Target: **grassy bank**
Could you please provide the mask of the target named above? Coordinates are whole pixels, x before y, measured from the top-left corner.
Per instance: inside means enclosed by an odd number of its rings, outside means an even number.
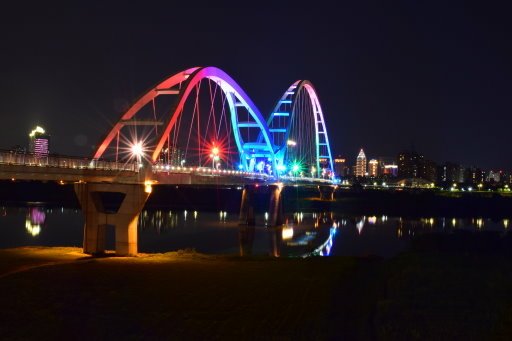
[[[90,338],[213,339],[361,339],[451,339],[457,337],[484,339],[506,338],[512,334],[512,266],[508,257],[502,254],[445,253],[437,251],[412,251],[390,260],[370,258],[336,258],[289,259],[225,257],[208,256],[187,252],[143,255],[135,258],[91,258],[80,253],[80,248],[19,248],[0,251],[0,338],[75,338],[79,339]]]

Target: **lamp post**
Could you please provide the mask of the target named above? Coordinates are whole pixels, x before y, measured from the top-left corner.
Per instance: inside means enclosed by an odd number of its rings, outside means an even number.
[[[131,150],[132,155],[136,157],[137,165],[137,169],[141,168],[142,165],[141,162],[142,157],[143,153],[143,149],[142,142],[137,142],[132,145]]]
[[[215,169],[216,169],[216,161],[220,160],[219,159],[219,148],[215,146],[214,146],[211,151],[210,157],[212,158],[212,168]]]

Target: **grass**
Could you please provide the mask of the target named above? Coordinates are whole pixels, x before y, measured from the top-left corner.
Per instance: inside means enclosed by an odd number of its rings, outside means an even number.
[[[456,339],[508,339],[512,333],[512,264],[509,256],[497,253],[454,252],[415,250],[391,259],[334,257],[303,259],[248,258],[204,255],[191,252],[141,255],[133,258],[104,257],[94,258],[83,255],[78,248],[30,248],[0,250],[0,339],[104,339],[108,338],[149,339],[277,339],[281,340],[312,339],[389,340]]]

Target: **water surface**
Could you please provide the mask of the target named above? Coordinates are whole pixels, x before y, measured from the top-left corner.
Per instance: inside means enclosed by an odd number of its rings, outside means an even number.
[[[289,257],[326,256],[330,255],[391,257],[404,250],[410,245],[411,240],[417,236],[427,234],[451,234],[457,231],[467,231],[477,235],[485,231],[493,231],[500,234],[507,233],[510,223],[510,219],[498,219],[443,217],[406,218],[402,217],[345,215],[333,212],[294,212],[286,215],[286,225],[278,228],[267,226],[267,214],[261,214],[256,217],[256,226],[252,227],[239,225],[237,214],[225,212],[147,210],[142,212],[139,223],[139,252],[164,252],[188,249],[207,254],[262,255]],[[82,246],[84,218],[80,210],[60,208],[49,208],[38,203],[24,207],[0,207],[0,248],[35,245],[48,246]],[[107,249],[115,249],[113,228],[107,230]]]

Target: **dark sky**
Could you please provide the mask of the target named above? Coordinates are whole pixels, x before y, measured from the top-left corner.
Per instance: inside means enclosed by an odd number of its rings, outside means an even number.
[[[192,66],[217,66],[233,76],[266,116],[289,85],[297,79],[309,79],[315,85],[325,114],[333,152],[355,160],[359,148],[363,146],[368,157],[395,156],[400,150],[414,148],[436,162],[452,161],[488,168],[512,170],[512,154],[510,146],[512,124],[512,73],[511,22],[509,9],[488,3],[415,1],[373,2],[358,1],[325,3],[310,0],[308,7],[282,0],[279,5],[269,2],[222,2],[174,1],[106,4],[92,1],[66,5],[62,4],[19,2],[0,13],[0,77],[2,128],[0,147],[6,149],[18,144],[27,145],[28,133],[37,123],[43,126],[52,134],[52,151],[63,154],[92,156],[93,147],[108,130],[109,123],[118,119],[122,108],[158,82],[170,75]]]

